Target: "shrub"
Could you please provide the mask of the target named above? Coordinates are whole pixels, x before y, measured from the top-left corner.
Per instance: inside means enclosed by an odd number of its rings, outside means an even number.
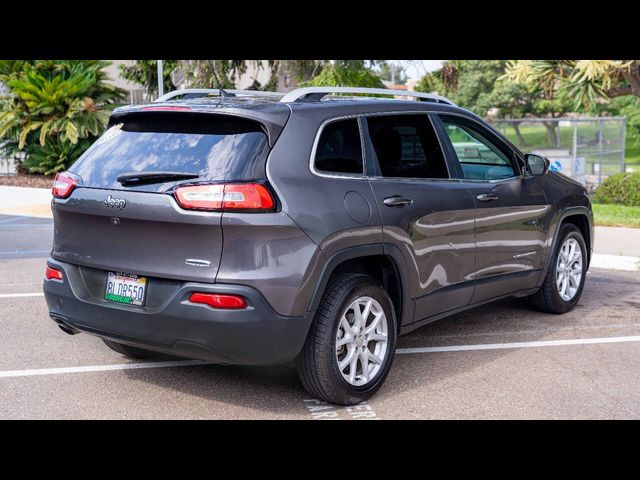
[[[10,94],[0,99],[0,138],[4,154],[14,154],[19,151],[24,153],[23,166],[34,172],[49,174],[64,170],[69,167],[102,132],[106,126],[110,112],[123,97],[123,91],[108,84],[106,75],[103,69],[109,62],[93,60],[54,60],[8,61],[0,61],[0,80],[9,88]]]
[[[629,206],[640,206],[640,172],[634,173],[622,173],[611,176],[604,180],[602,184],[596,189],[593,199],[595,203],[610,204],[617,204]]]

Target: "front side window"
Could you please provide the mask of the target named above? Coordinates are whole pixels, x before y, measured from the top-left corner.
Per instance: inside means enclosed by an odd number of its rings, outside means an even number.
[[[476,128],[472,127],[462,120],[451,117],[443,117],[442,121],[457,156],[464,178],[478,180],[494,180],[515,177],[517,174],[512,161],[513,154],[506,153],[484,135]]]
[[[383,178],[384,177],[424,178],[449,178],[448,171],[438,140],[427,115],[390,115],[388,116],[372,116],[367,119],[369,133]]]
[[[363,160],[360,133],[357,119],[352,119],[335,121],[328,124],[324,127],[318,142],[314,163],[316,170],[322,172],[344,174],[363,174]]]

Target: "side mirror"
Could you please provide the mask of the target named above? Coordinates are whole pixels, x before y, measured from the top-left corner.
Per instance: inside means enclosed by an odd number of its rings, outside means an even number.
[[[550,163],[548,159],[544,157],[538,155],[532,154],[526,154],[525,157],[527,168],[530,174],[535,176],[539,175],[543,175],[547,173],[550,167]]]

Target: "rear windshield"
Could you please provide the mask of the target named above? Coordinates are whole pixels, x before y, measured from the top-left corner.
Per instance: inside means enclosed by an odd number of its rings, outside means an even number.
[[[260,123],[245,118],[205,113],[163,112],[132,113],[120,119],[112,119],[109,129],[68,169],[81,177],[83,186],[87,187],[162,192],[182,182],[253,180],[265,179],[265,163],[269,150],[267,136]],[[121,175],[140,172],[167,172],[197,174],[198,178],[158,183],[121,185],[116,179]]]

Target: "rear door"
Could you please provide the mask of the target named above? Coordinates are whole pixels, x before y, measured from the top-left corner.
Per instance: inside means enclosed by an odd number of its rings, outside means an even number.
[[[55,225],[53,255],[56,259],[78,265],[113,271],[183,280],[214,282],[219,265],[222,249],[221,213],[186,210],[180,207],[172,194],[175,188],[190,183],[228,182],[266,179],[265,164],[269,149],[267,136],[259,123],[245,118],[214,114],[161,111],[133,113],[121,117],[68,170],[80,178],[79,184],[68,199],[54,199],[53,210]],[[117,179],[128,174],[162,173],[191,174],[192,178],[147,179],[142,181],[124,182]]]
[[[516,152],[491,131],[479,123],[465,117],[453,115],[439,115],[448,149],[458,162],[458,174],[476,202],[475,230],[476,240],[476,266],[472,276],[477,281],[472,303],[478,302],[517,291],[534,287],[544,262],[544,249],[546,240],[548,211],[547,200],[538,177],[524,176]]]
[[[393,244],[400,249],[412,277],[412,284],[405,287],[415,301],[414,322],[436,314],[467,305],[473,295],[473,281],[468,280],[474,269],[474,231],[473,226],[475,205],[469,192],[458,179],[452,179],[439,142],[434,131],[428,114],[375,115],[367,116],[368,141],[374,157],[376,170],[370,180],[383,224],[383,236],[385,244]]]

